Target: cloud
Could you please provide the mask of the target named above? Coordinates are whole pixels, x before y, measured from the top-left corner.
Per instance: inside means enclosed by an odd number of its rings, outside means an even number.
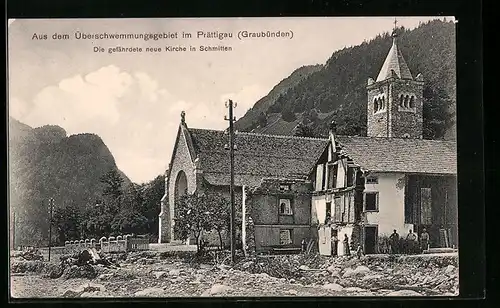
[[[12,116],[33,127],[49,124],[62,126],[69,134],[86,133],[95,133],[100,136],[113,154],[118,167],[135,182],[146,182],[164,172],[170,160],[180,119],[180,113],[185,110],[187,126],[201,128],[224,129],[228,124],[223,117],[228,113],[224,101],[230,98],[239,103],[234,113],[243,115],[265,92],[261,86],[257,85],[246,86],[237,91],[220,96],[220,100],[188,101],[174,97],[167,89],[160,86],[159,82],[145,72],[127,72],[114,65],[109,65],[84,75],[76,75],[44,88],[35,95],[29,104],[15,97],[10,99],[9,108]]]
[[[114,66],[107,66],[83,76],[77,75],[60,81],[57,85],[53,85],[43,88],[33,99],[33,109],[21,119],[37,127],[48,123],[63,126],[70,133],[88,132],[96,130],[94,126],[97,120],[110,124],[116,124],[120,118],[118,107],[121,98],[133,83],[132,76],[124,72],[120,72],[118,68]]]
[[[16,98],[13,98],[9,100],[9,116],[10,116],[17,119],[22,119],[29,112],[29,108],[28,104],[24,101],[20,99]]]

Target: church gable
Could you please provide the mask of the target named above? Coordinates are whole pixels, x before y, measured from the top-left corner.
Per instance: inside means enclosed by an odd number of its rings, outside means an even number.
[[[196,186],[196,182],[194,172],[194,168],[195,168],[192,156],[195,154],[190,151],[189,143],[189,139],[186,138],[186,134],[183,132],[188,131],[181,124],[179,128],[170,165],[169,168],[168,180],[169,182],[169,191],[174,191],[175,182],[178,176],[181,171],[185,173],[187,179],[188,191],[193,192]]]

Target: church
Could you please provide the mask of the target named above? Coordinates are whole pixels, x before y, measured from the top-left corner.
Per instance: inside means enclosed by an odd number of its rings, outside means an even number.
[[[237,204],[242,208],[243,222],[239,230],[244,247],[259,252],[300,246],[302,241],[314,242],[321,255],[342,255],[345,250],[343,239],[347,237],[350,248],[361,247],[366,254],[387,252],[387,240],[394,230],[403,238],[411,230],[419,235],[425,227],[430,236],[430,247],[458,247],[457,184],[456,141],[423,140],[423,95],[424,77],[420,73],[413,77],[398,47],[397,35],[394,31],[392,46],[376,79],[369,78],[367,84],[367,136],[337,136],[335,124],[331,124],[328,138],[312,138],[239,132],[235,133],[235,188]],[[173,230],[176,197],[184,194],[190,194],[208,189],[221,192],[229,197],[230,170],[229,165],[229,152],[225,148],[229,137],[226,131],[188,128],[183,112],[171,160],[166,175],[165,194],[161,201],[159,242],[172,242],[177,240]]]

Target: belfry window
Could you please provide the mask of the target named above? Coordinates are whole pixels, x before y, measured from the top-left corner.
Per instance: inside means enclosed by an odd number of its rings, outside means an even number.
[[[399,97],[399,102],[398,109],[401,111],[410,112],[414,112],[416,111],[415,108],[416,105],[415,96],[411,94],[401,94]]]
[[[411,108],[415,108],[415,100],[414,96],[411,96],[410,100],[410,104],[409,107]]]
[[[380,112],[386,110],[386,106],[385,95],[381,94],[374,98],[374,113]]]

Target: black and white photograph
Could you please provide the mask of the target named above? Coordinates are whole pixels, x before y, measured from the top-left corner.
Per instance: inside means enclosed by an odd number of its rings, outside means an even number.
[[[405,17],[379,16],[375,17],[300,17],[61,19],[9,19],[7,32],[8,128],[9,293],[12,298],[62,298],[349,297],[459,297],[459,244],[456,121],[456,19],[452,16]]]

